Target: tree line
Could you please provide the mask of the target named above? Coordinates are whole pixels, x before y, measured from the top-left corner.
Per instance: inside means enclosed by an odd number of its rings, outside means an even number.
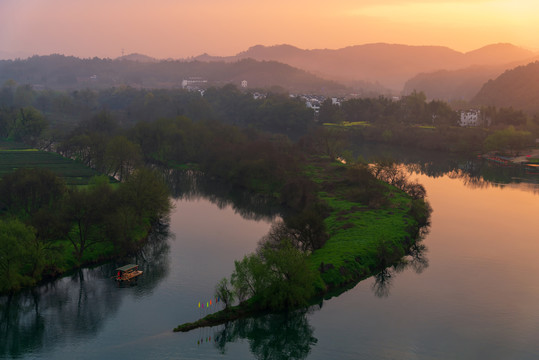
[[[159,221],[168,214],[171,205],[169,201],[168,190],[157,173],[151,170],[142,168],[133,172],[127,181],[112,185],[107,176],[94,177],[87,187],[69,187],[51,171],[46,169],[28,169],[22,168],[1,177],[0,186],[0,292],[11,291],[34,284],[43,278],[53,276],[89,261],[95,261],[116,255],[128,254],[137,248],[152,223]]]
[[[162,118],[170,118],[184,116],[196,121],[216,121],[270,132],[292,134],[303,134],[313,124],[314,112],[307,108],[301,100],[289,97],[284,91],[270,91],[263,97],[255,99],[252,92],[241,90],[231,84],[220,87],[210,87],[203,92],[174,89],[137,89],[125,86],[121,86],[98,90],[84,89],[69,91],[60,91],[48,89],[37,91],[30,85],[20,85],[10,80],[5,82],[0,90],[0,131],[10,126],[19,114],[19,109],[32,107],[42,113],[49,123],[48,137],[62,137],[82,120],[88,120],[104,110],[112,114],[121,126],[131,126],[141,121],[152,121]]]
[[[340,105],[334,104],[328,99],[321,105],[319,121],[329,124],[363,123],[363,126],[357,126],[347,132],[354,141],[365,141],[382,142],[414,147],[438,150],[467,152],[498,151],[513,154],[534,145],[534,140],[539,134],[539,116],[529,116],[522,111],[511,108],[497,108],[493,106],[484,106],[480,108],[480,126],[464,128],[459,126],[460,118],[458,112],[453,110],[450,105],[442,101],[434,100],[428,102],[423,92],[414,92],[397,100],[382,97],[376,98],[346,100]]]
[[[152,203],[153,199],[163,200],[159,204],[165,204],[166,192],[149,180],[155,177],[145,170],[136,170],[142,163],[170,167],[187,167],[255,192],[274,197],[288,210],[281,223],[277,223],[260,246],[258,252],[237,263],[237,269],[230,282],[235,286],[235,294],[242,299],[260,296],[263,306],[275,308],[299,305],[312,294],[317,278],[307,266],[306,256],[324,245],[328,237],[323,220],[330,209],[318,198],[319,186],[307,172],[305,166],[312,155],[325,156],[334,159],[344,156],[343,139],[331,130],[321,127],[315,128],[299,142],[293,143],[284,135],[263,133],[234,117],[253,101],[235,88],[207,90],[207,100],[219,105],[220,116],[229,119],[224,122],[208,119],[190,119],[178,111],[175,116],[125,121],[110,103],[108,110],[87,113],[88,117],[79,121],[66,132],[56,134],[49,143],[49,148],[65,156],[79,161],[121,181],[116,190],[103,178],[97,179],[87,188],[67,189],[60,183],[54,199],[44,198],[37,207],[17,198],[11,200],[6,191],[5,212],[26,226],[29,241],[35,241],[38,249],[54,254],[54,240],[62,239],[70,244],[76,262],[83,260],[86,253],[99,245],[101,239],[109,239],[109,245],[116,249],[129,249],[141,225],[152,219],[152,214],[140,213],[141,209],[149,208],[160,214],[163,209]],[[361,186],[352,195],[369,206],[382,206],[383,191],[372,173],[363,168],[346,177]],[[20,255],[9,265],[10,281],[22,284],[32,269],[46,266],[37,262],[38,257],[23,253],[30,247],[23,245],[17,248]],[[268,114],[287,113],[288,97],[273,97],[271,102],[264,102]],[[27,176],[18,172],[13,179],[4,177],[1,183],[8,190]],[[262,276],[257,284],[248,283],[254,272]],[[248,114],[261,121],[256,109]],[[35,199],[34,195],[21,195],[23,199]],[[46,228],[39,227],[44,223],[57,224]],[[126,89],[130,94],[143,94],[131,89]],[[238,105],[238,99],[245,99],[245,105]],[[53,188],[54,181],[50,180],[49,188]],[[110,101],[119,101],[112,96]],[[171,107],[163,105],[169,112]],[[293,110],[288,116],[295,116]],[[150,95],[147,100],[154,101]]]

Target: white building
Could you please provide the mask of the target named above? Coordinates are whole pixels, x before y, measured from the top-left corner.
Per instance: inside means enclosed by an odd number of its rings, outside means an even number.
[[[188,78],[190,79],[186,79],[182,80],[182,88],[185,89],[192,91],[201,89],[201,88],[206,86],[208,81],[204,79],[200,78]]]
[[[460,113],[460,120],[459,125],[463,127],[470,126],[479,126],[480,122],[480,110],[472,109],[468,110],[461,110]]]

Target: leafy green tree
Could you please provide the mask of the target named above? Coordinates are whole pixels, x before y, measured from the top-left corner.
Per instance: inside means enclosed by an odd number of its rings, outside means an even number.
[[[66,235],[68,239],[74,247],[74,253],[78,261],[81,261],[86,250],[98,243],[106,240],[106,223],[109,216],[112,212],[117,203],[113,197],[113,190],[106,177],[102,178],[94,178],[92,182],[88,188],[77,188],[71,189],[66,197],[63,210],[64,219],[74,226]]]
[[[442,125],[457,126],[459,119],[458,113],[451,108],[445,101],[434,100],[427,104],[427,110],[428,116],[432,119],[432,123],[437,126]]]
[[[13,100],[14,106],[20,108],[24,107],[28,107],[32,105],[35,97],[35,91],[33,90],[31,85],[26,84],[24,85],[20,85],[16,87]]]
[[[14,126],[17,120],[18,112],[15,108],[5,107],[0,107],[0,138],[8,138],[9,134],[11,133]]]
[[[319,127],[307,135],[308,148],[310,146],[310,151],[327,156],[331,159],[334,160],[341,155],[341,153],[345,151],[345,146],[346,142],[344,133],[338,129],[323,127]]]
[[[329,99],[324,100],[321,105],[319,110],[318,121],[322,123],[339,123],[345,120],[343,112],[339,114],[340,109],[338,105],[332,103],[332,99],[328,98]]]
[[[142,157],[140,147],[136,144],[130,141],[124,136],[116,136],[109,141],[106,147],[105,158],[104,160],[107,174],[113,177],[117,177],[121,181],[129,177],[130,173],[142,162]]]
[[[3,108],[12,108],[14,105],[14,95],[16,87],[17,86],[15,81],[11,80],[7,80],[2,86],[2,88],[0,88],[0,107]]]
[[[516,110],[511,107],[507,108],[500,108],[497,113],[495,117],[494,124],[499,127],[504,126],[510,126],[519,127],[525,125],[527,121],[527,117],[525,113],[520,110]]]
[[[403,97],[400,101],[401,107],[401,114],[402,118],[405,123],[411,123],[416,124],[429,123],[433,122],[428,117],[426,109],[427,106],[426,101],[426,95],[422,92],[418,92],[414,90],[411,94]]]
[[[235,297],[234,294],[233,290],[227,278],[223,278],[216,286],[215,293],[215,297],[219,298],[225,304],[225,308],[228,308],[233,302]]]
[[[17,141],[25,142],[32,145],[36,145],[40,136],[47,127],[49,123],[39,111],[32,107],[28,107],[24,108],[21,108],[14,125],[11,130],[10,137]]]
[[[515,130],[514,126],[509,126],[508,128],[496,131],[487,137],[484,142],[484,149],[487,151],[493,151],[508,152],[512,155],[517,153],[533,145],[534,141],[532,134],[527,131],[523,131]]]
[[[146,219],[152,221],[157,220],[168,214],[172,206],[169,196],[169,191],[161,176],[155,171],[145,168],[139,168],[133,172],[131,176],[122,184],[118,190],[118,199],[123,205],[131,207],[134,211],[138,219],[142,220]]]
[[[234,292],[240,302],[252,297],[260,295],[267,287],[269,283],[269,272],[267,267],[262,260],[257,254],[245,255],[241,261],[234,261],[235,269],[231,276],[231,283],[234,289]]]
[[[28,262],[28,257],[30,254],[28,250],[29,246],[32,242],[35,235],[32,229],[18,220],[0,220],[0,291],[9,291],[16,290],[30,280],[25,275],[25,268]]]
[[[19,168],[15,172],[4,175],[0,184],[0,198],[5,205],[7,209],[11,214],[25,218],[29,218],[41,208],[48,208],[62,197],[66,191],[65,183],[51,171],[47,169],[35,169]]]
[[[314,293],[314,287],[316,276],[312,269],[308,265],[306,259],[306,255],[295,247],[290,240],[283,239],[279,247],[263,246],[259,251],[260,256],[263,260],[269,272],[269,282],[268,286],[264,288],[260,301],[262,307],[268,307],[275,310],[279,310],[307,305],[307,302]]]

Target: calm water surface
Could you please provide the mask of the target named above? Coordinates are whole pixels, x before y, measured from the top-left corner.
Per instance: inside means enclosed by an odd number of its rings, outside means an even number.
[[[196,320],[203,313],[197,306],[199,301],[210,301],[216,282],[233,272],[233,261],[254,250],[258,240],[270,227],[270,217],[241,217],[247,213],[225,204],[196,197],[179,199],[171,217],[168,240],[156,239],[134,260],[146,271],[137,285],[118,288],[110,278],[117,264],[109,264],[80,272],[13,298],[1,298],[0,356],[8,358],[41,359],[396,359],[539,359],[539,282],[536,277],[539,272],[539,234],[536,227],[539,210],[539,188],[504,168],[497,172],[491,169],[478,170],[475,163],[457,161],[457,166],[446,168],[430,159],[415,160],[424,174],[413,174],[427,189],[428,199],[433,209],[430,231],[422,243],[426,246],[424,266],[390,269],[376,279],[367,279],[348,291],[304,312],[250,319],[211,329],[201,329],[186,333],[173,333],[172,329],[180,323]],[[492,179],[509,179],[503,186],[479,179],[477,171]],[[462,168],[477,177],[463,176]]]

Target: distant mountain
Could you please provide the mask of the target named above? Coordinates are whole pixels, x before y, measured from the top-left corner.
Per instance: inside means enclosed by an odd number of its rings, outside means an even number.
[[[461,53],[446,47],[438,46],[412,46],[395,44],[378,43],[353,46],[335,50],[323,49],[305,50],[289,45],[264,46],[258,45],[236,55],[228,57],[213,57],[206,54],[194,58],[201,61],[223,61],[228,62],[247,58],[278,61],[348,85],[358,81],[364,81],[372,83],[378,83],[395,91],[400,92],[406,81],[420,73],[424,73],[442,70],[454,70],[466,68],[475,65],[484,65],[495,66],[532,57],[534,53],[509,44],[499,44],[491,45],[466,53]]]
[[[408,94],[415,90],[425,92],[428,98],[433,99],[440,99],[448,101],[453,100],[471,100],[488,80],[494,79],[507,70],[517,66],[529,63],[536,59],[531,52],[514,46],[509,44],[498,44],[488,46],[465,54],[468,61],[475,64],[482,64],[456,70],[441,70],[428,73],[421,73],[413,77],[406,82],[403,89],[403,94]]]
[[[485,47],[465,53],[465,57],[470,65],[490,65],[492,66],[511,63],[512,62],[531,58],[535,55],[533,52],[507,43],[500,43],[485,46]]]
[[[529,113],[539,113],[539,60],[524,66],[519,66],[513,69],[506,71],[494,80],[491,80],[484,84],[476,96],[472,99],[472,103],[478,105],[490,105],[500,107],[512,107],[518,109],[523,110]]]
[[[141,54],[136,53],[132,53],[132,54],[122,56],[117,58],[117,60],[125,60],[138,62],[145,63],[152,63],[159,62],[159,60],[149,56]]]
[[[486,81],[490,79],[494,79],[506,70],[506,66],[499,66],[495,67],[489,66],[474,66],[463,69],[455,70],[441,70],[429,73],[422,73],[415,76],[406,82],[403,89],[403,94],[409,94],[414,91],[421,91],[425,93],[429,99],[435,99],[448,101],[455,100],[464,100],[468,101],[476,95]]]
[[[330,94],[344,94],[350,91],[344,86],[333,81],[323,79],[307,72],[275,61],[259,61],[248,59],[232,62],[170,61],[149,62],[133,61],[124,58],[115,60],[94,58],[90,59],[82,59],[70,56],[56,55],[36,56],[23,60],[0,60],[0,85],[10,79],[20,84],[29,84],[41,88],[64,89],[101,88],[125,85],[134,87],[159,88],[173,88],[181,87],[183,81],[195,78],[206,86],[219,86],[230,83],[240,86],[245,79],[249,88],[262,88],[279,87],[290,92]],[[147,59],[147,57],[136,55],[137,59]]]

